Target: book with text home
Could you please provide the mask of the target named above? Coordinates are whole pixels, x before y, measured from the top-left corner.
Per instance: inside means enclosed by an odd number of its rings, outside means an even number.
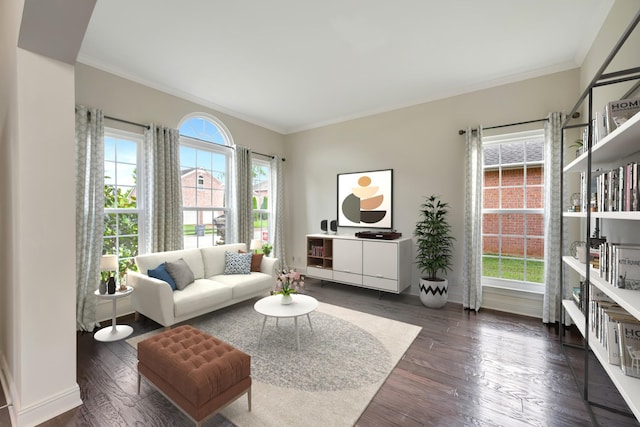
[[[618,322],[618,327],[620,354],[620,365],[622,370],[626,375],[638,378],[640,378],[640,321],[636,320],[629,321],[625,320]]]

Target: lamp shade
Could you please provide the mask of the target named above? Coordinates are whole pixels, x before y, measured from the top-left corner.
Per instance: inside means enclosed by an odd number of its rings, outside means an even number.
[[[252,250],[256,250],[261,249],[262,245],[262,241],[257,239],[253,239],[250,243],[250,249]]]
[[[101,261],[100,270],[103,271],[117,271],[118,269],[118,265],[117,256],[115,255],[103,255]]]

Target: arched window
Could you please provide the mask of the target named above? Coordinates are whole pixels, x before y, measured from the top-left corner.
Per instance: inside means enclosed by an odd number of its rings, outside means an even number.
[[[186,116],[179,125],[180,135],[180,158],[183,207],[184,248],[206,247],[225,243],[226,227],[226,220],[229,216],[229,174],[232,152],[230,148],[233,144],[231,136],[224,124],[214,117],[203,113],[197,113]]]

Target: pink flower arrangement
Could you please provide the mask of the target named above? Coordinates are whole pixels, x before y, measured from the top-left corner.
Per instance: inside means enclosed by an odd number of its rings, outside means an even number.
[[[288,271],[284,270],[279,274],[276,280],[276,286],[274,294],[290,295],[298,292],[304,287],[304,283],[303,278],[300,273],[292,269]]]

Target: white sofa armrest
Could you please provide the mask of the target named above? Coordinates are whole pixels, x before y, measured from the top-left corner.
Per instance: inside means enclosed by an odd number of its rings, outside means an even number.
[[[260,268],[261,272],[271,275],[273,278],[278,274],[277,267],[278,269],[280,264],[278,258],[273,257],[269,257],[263,256],[261,261]]]
[[[133,306],[136,311],[166,327],[175,323],[173,291],[167,282],[136,272],[127,272],[127,284],[133,287],[134,291],[132,297]]]

